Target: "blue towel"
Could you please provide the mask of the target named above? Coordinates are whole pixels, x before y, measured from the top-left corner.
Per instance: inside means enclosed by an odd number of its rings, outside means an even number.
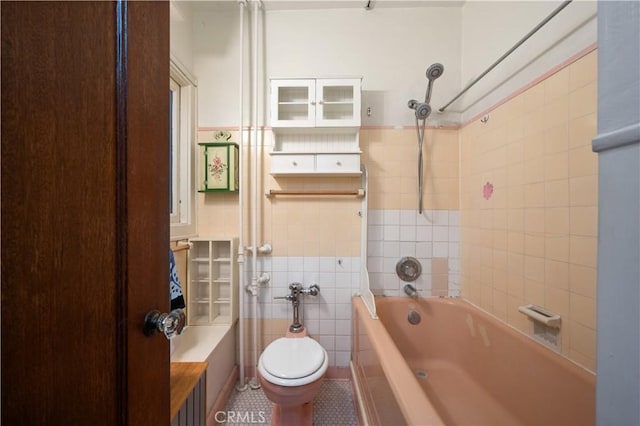
[[[177,309],[181,309],[185,308],[185,303],[182,290],[182,287],[178,276],[175,259],[173,251],[169,248],[170,272],[170,292],[171,310]]]

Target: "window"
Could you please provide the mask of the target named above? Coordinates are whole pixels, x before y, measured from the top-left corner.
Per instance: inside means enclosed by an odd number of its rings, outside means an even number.
[[[170,203],[169,207],[170,217],[170,235],[172,240],[186,238],[196,234],[194,158],[195,141],[196,105],[196,85],[195,80],[182,65],[172,58],[170,62],[170,82],[169,101],[170,109],[169,113],[170,121],[170,180],[169,195]]]

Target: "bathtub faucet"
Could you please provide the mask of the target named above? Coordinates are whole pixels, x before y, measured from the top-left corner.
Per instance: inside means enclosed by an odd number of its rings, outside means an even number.
[[[414,299],[416,299],[419,297],[417,289],[412,285],[410,284],[405,284],[403,290],[404,288],[404,292],[409,296]]]

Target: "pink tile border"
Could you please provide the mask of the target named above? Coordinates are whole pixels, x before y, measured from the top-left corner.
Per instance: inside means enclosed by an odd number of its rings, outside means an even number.
[[[329,366],[325,378],[330,379],[351,379],[351,374],[349,367],[345,367]]]
[[[492,106],[479,113],[459,126],[460,129],[475,121],[512,99],[516,97],[535,85],[568,66],[585,56],[597,49],[597,43],[594,43],[552,68],[521,88],[515,91]]]

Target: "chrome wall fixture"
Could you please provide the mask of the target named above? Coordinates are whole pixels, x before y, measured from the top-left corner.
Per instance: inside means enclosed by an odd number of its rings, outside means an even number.
[[[443,74],[444,70],[444,66],[440,63],[435,63],[428,67],[426,74],[428,81],[428,85],[426,90],[424,102],[420,102],[414,99],[408,100],[408,107],[415,111],[415,118],[417,134],[418,148],[418,213],[422,215],[423,207],[423,145],[426,122],[432,111],[430,104],[430,100],[433,87],[433,82]]]
[[[288,329],[292,333],[297,333],[302,332],[304,328],[303,324],[299,320],[299,297],[302,295],[306,295],[317,296],[320,290],[319,286],[315,283],[305,289],[302,284],[298,282],[294,282],[289,285],[289,292],[287,295],[274,297],[274,299],[283,299],[292,302],[293,310],[293,322]]]

